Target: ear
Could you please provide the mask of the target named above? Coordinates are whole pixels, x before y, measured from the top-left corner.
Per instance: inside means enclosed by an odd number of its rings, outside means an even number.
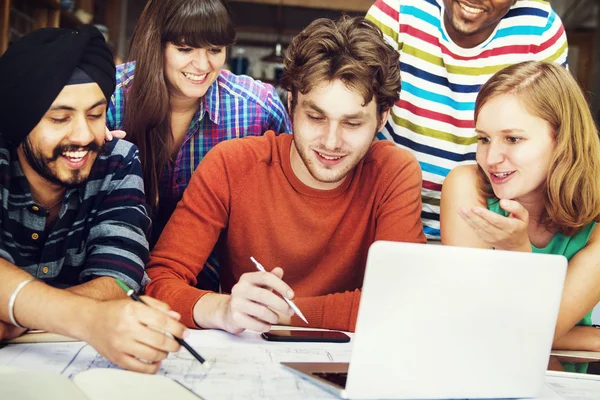
[[[291,117],[292,107],[292,92],[290,91],[288,91],[287,100],[287,104],[288,112],[290,115]]]
[[[381,122],[377,132],[379,132],[382,130],[386,123],[389,116],[390,110],[391,108],[381,113],[380,118],[380,120]]]

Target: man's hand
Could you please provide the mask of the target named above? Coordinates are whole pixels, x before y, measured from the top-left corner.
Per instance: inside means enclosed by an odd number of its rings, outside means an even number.
[[[282,279],[284,271],[280,268],[275,268],[270,272],[255,272],[243,274],[237,284],[232,288],[230,297],[226,303],[223,329],[231,333],[238,334],[247,329],[259,332],[266,332],[270,330],[272,324],[276,324],[280,322],[279,314],[290,316],[293,315],[293,311],[277,293],[290,299],[295,296],[292,290]]]
[[[15,338],[21,335],[28,330],[26,328],[19,328],[9,323],[4,322],[0,320],[0,340],[10,340]]]
[[[142,298],[147,305],[130,299],[98,302],[94,311],[92,322],[84,339],[94,347],[98,352],[117,365],[133,371],[147,373],[154,373],[159,369],[161,361],[166,358],[169,352],[175,352],[179,350],[180,346],[170,335],[180,338],[186,337],[189,333],[183,324],[178,322],[180,315],[170,309],[168,305],[152,298],[143,295]]]
[[[117,130],[111,131],[110,132],[108,128],[106,128],[105,135],[105,141],[112,141],[113,137],[120,139],[121,139],[125,138],[126,134],[126,132],[121,130]]]
[[[481,239],[491,246],[497,249],[531,252],[531,244],[527,233],[529,216],[527,211],[519,202],[504,199],[500,201],[500,207],[511,214],[507,217],[502,216],[496,213],[481,207],[475,207],[470,209],[462,208],[458,211],[460,215],[478,235]]]

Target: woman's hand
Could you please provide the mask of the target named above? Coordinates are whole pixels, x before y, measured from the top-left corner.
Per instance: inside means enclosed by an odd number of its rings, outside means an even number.
[[[105,140],[108,141],[112,141],[113,137],[116,138],[121,139],[125,138],[126,134],[126,132],[121,130],[117,130],[111,131],[107,128],[106,127],[105,136]]]
[[[496,249],[528,252],[532,251],[527,229],[529,218],[528,211],[517,201],[502,199],[500,203],[501,208],[510,213],[509,216],[505,217],[481,207],[463,208],[459,209],[459,214],[468,225],[476,232],[480,239]]]

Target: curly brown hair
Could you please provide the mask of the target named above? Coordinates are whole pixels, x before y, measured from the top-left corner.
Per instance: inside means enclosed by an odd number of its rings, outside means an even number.
[[[298,92],[305,94],[311,91],[313,87],[321,83],[340,79],[351,89],[361,94],[365,105],[370,103],[374,97],[377,103],[378,115],[390,109],[398,99],[401,85],[398,52],[386,42],[380,30],[376,25],[362,17],[352,17],[344,16],[336,21],[324,18],[315,20],[294,38],[287,50],[284,62],[284,70],[280,83],[283,88],[291,92],[291,115],[296,104]]]

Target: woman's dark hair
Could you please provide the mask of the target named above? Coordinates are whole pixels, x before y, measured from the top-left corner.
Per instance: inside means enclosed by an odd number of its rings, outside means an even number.
[[[164,71],[164,60],[165,46],[170,43],[198,48],[229,46],[235,42],[236,36],[227,2],[223,0],[149,0],[140,17],[134,31],[129,48],[129,59],[135,62],[134,80],[125,80],[125,104],[124,127],[129,139],[138,146],[143,170],[147,202],[155,211],[158,207],[160,177],[167,165],[170,155],[170,148],[173,142],[169,113],[169,93]]]

